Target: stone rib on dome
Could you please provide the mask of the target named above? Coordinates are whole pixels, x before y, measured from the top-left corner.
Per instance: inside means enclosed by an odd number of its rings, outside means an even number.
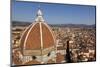
[[[49,28],[48,27],[48,26],[43,23],[42,24],[42,31],[43,29],[42,33],[43,31],[42,37],[43,35],[43,46],[44,44],[43,48],[48,48],[54,46],[54,40],[53,35]]]
[[[41,44],[40,37],[40,32],[39,34],[40,30],[39,23],[36,24],[29,29],[31,30],[29,30],[25,40],[24,47],[24,49],[28,50],[28,49],[32,50],[30,49],[40,49],[41,48],[40,45]]]

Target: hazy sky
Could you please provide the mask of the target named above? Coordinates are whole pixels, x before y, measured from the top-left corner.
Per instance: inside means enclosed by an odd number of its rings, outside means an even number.
[[[46,22],[50,24],[89,24],[87,25],[95,24],[95,6],[87,6],[83,5],[85,6],[79,5],[75,5],[69,4],[71,5],[67,4],[55,4],[45,3],[31,2],[27,2],[13,1],[12,4],[12,20],[15,21],[21,21],[30,22],[34,22],[34,20],[36,16],[37,11],[40,4],[40,7],[43,13],[43,16]]]

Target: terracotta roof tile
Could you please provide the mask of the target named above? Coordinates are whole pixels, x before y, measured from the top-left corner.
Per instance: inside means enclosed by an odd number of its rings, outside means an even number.
[[[56,63],[57,62],[58,63],[62,63],[60,62],[64,61],[65,57],[64,59],[64,55],[62,55],[59,53],[57,53]]]
[[[26,63],[25,64],[25,65],[34,64],[41,64],[41,63],[35,60],[31,60],[33,61],[30,61]]]

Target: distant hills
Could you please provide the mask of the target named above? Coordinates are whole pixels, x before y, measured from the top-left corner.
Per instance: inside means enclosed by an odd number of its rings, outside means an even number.
[[[55,27],[65,27],[78,28],[78,27],[81,28],[96,28],[96,25],[95,24],[91,25],[81,24],[49,24],[50,26]],[[33,22],[28,22],[16,21],[12,21],[12,26],[27,26],[31,24]]]
[[[65,27],[78,28],[96,28],[96,25],[95,24],[91,25],[81,24],[52,24],[54,25],[50,24],[50,26],[59,27]]]
[[[31,24],[31,22],[27,22],[17,21],[12,21],[12,26],[27,26]]]

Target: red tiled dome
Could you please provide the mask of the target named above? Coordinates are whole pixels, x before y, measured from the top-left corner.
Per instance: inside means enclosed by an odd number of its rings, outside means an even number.
[[[49,48],[53,47],[54,49],[55,43],[54,37],[52,31],[48,25],[42,20],[41,21],[41,17],[43,19],[40,14],[38,15],[40,15],[38,19],[38,16],[36,21],[34,22],[36,23],[31,24],[24,32],[20,40],[20,44],[21,50],[23,55],[40,55],[41,54],[41,50],[48,48]]]

